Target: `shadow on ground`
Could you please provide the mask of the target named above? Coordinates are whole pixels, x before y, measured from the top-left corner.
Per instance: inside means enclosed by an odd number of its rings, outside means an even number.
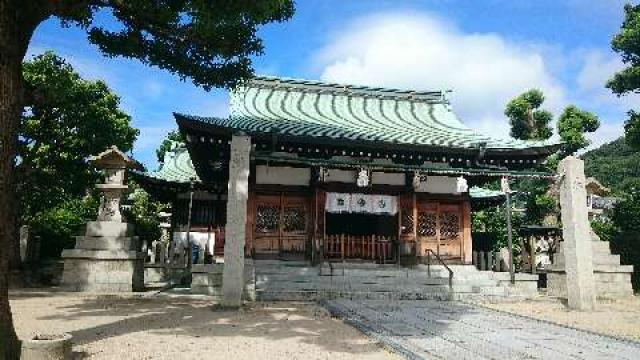
[[[10,297],[18,319],[30,317],[40,325],[61,323],[58,328],[73,334],[74,348],[85,350],[86,346],[116,338],[128,338],[139,333],[186,338],[188,343],[197,339],[206,341],[210,338],[220,342],[227,338],[232,339],[243,338],[250,343],[252,338],[265,340],[269,343],[285,339],[296,339],[296,343],[312,345],[323,352],[342,353],[355,355],[380,352],[380,348],[365,340],[361,334],[339,323],[323,308],[314,304],[276,303],[258,304],[235,311],[215,308],[210,301],[181,298],[159,298],[99,295],[94,296],[65,293],[49,293],[31,290],[27,291],[13,291]],[[21,314],[39,306],[49,307],[32,314]],[[83,358],[87,353],[78,353],[75,358]]]

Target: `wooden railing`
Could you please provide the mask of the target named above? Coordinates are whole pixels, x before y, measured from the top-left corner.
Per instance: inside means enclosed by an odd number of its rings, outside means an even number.
[[[363,236],[339,234],[341,235],[330,235],[326,236],[324,244],[324,253],[327,258],[338,259],[366,259],[378,262],[383,263],[393,260],[393,255],[392,248],[396,239],[390,236],[370,235],[361,235]]]

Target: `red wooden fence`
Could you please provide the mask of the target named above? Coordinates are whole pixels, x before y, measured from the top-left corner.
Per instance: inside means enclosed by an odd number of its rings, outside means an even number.
[[[380,262],[385,262],[393,259],[392,255],[392,245],[395,241],[395,238],[390,236],[368,235],[359,236],[339,234],[341,235],[330,235],[326,236],[324,245],[325,249],[325,256],[329,258],[352,259],[367,259]]]

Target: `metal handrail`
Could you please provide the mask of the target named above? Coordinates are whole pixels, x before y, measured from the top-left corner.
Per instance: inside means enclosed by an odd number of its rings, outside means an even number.
[[[439,262],[448,270],[449,274],[449,288],[451,289],[453,286],[453,272],[443,260],[431,249],[426,249],[427,261],[427,274],[429,278],[431,277],[431,273],[430,269],[431,263],[431,255],[429,254],[433,254],[438,261]]]

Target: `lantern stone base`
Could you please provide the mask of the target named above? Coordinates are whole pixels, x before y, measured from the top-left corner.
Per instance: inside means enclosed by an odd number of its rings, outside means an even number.
[[[620,256],[611,254],[608,242],[600,241],[593,233],[594,241],[592,242],[593,258],[593,269],[596,294],[597,298],[611,300],[633,296],[633,292],[631,280],[631,276],[633,272],[633,266],[629,265],[620,265]],[[565,270],[565,263],[563,247],[561,242],[555,256],[554,263],[547,274],[547,287],[549,295],[563,298],[567,298],[567,276]]]
[[[144,290],[144,253],[137,251],[138,238],[131,236],[134,228],[131,224],[108,221],[88,222],[85,236],[76,237],[76,244],[75,249],[64,250],[62,256],[64,263],[64,269],[62,279],[62,287],[72,291],[101,292],[128,292]]]

